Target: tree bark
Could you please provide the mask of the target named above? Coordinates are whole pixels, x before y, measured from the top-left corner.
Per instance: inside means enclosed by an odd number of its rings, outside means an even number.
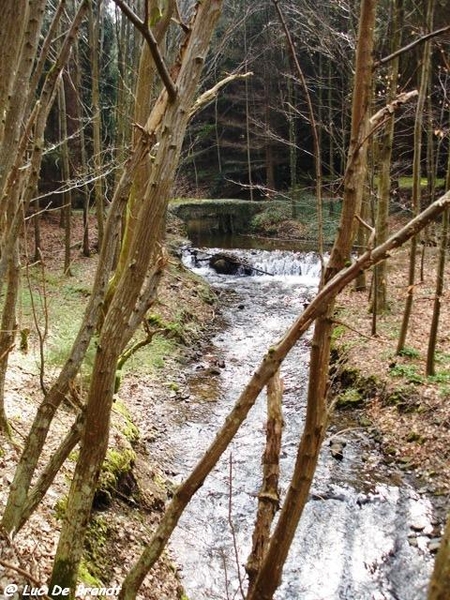
[[[447,600],[450,588],[450,515],[449,515],[446,526],[436,558],[434,568],[430,582],[427,599],[430,600]]]
[[[172,185],[184,135],[211,35],[220,12],[221,1],[208,0],[197,4],[195,17],[186,43],[182,49],[179,56],[176,99],[169,101],[166,89],[162,92],[145,127],[148,137],[159,143],[154,159],[151,174],[138,214],[136,225],[130,244],[128,265],[122,272],[101,327],[86,408],[86,424],[81,441],[80,453],[70,491],[65,521],[62,528],[54,563],[51,583],[71,588],[73,597],[78,568],[83,548],[83,542],[100,469],[107,449],[110,414],[113,397],[117,360],[153,301],[164,261],[161,255],[160,243],[170,189]]]
[[[269,381],[267,387],[267,408],[266,445],[262,461],[263,469],[263,479],[261,488],[258,494],[258,509],[252,539],[252,550],[246,565],[249,582],[249,592],[253,587],[269,543],[271,528],[275,514],[279,507],[279,481],[281,444],[283,423],[282,408],[283,384],[278,371]]]

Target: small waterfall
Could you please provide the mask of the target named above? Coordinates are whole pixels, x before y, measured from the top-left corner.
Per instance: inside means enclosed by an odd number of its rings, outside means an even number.
[[[296,252],[281,250],[254,250],[250,251],[237,249],[227,253],[220,249],[211,248],[206,250],[202,249],[187,249],[184,254],[184,261],[187,266],[205,275],[210,271],[209,264],[209,259],[218,253],[225,254],[242,263],[235,276],[249,276],[248,266],[255,270],[250,272],[250,276],[257,277],[265,276],[290,277],[300,277],[312,280],[318,280],[320,276],[321,265],[317,253],[311,252]]]
[[[306,276],[315,279],[319,278],[321,265],[318,255],[312,252],[307,253],[293,252],[278,250],[273,251],[262,251],[256,252],[254,256],[247,254],[247,259],[250,264],[260,270],[274,275],[287,276]]]

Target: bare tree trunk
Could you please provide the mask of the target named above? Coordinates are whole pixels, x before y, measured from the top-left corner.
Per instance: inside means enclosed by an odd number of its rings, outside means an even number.
[[[93,155],[95,170],[94,193],[97,220],[98,244],[100,249],[103,240],[104,232],[104,203],[102,179],[100,176],[102,168],[101,122],[100,103],[99,85],[100,73],[99,65],[100,47],[100,23],[102,11],[102,0],[89,0],[89,39],[91,70],[92,117],[93,133]]]
[[[74,589],[83,547],[83,542],[99,472],[106,452],[117,362],[120,355],[152,303],[164,263],[160,248],[161,235],[170,191],[172,185],[184,135],[211,35],[220,12],[221,1],[207,0],[198,4],[187,42],[183,46],[179,58],[176,97],[169,101],[167,90],[162,92],[145,127],[150,145],[159,144],[152,165],[151,176],[141,203],[129,250],[130,261],[122,273],[101,327],[86,408],[86,424],[81,441],[80,453],[69,495],[67,510],[56,554],[51,583]]]
[[[283,384],[278,371],[270,380],[267,386],[267,408],[266,445],[262,461],[263,469],[263,479],[261,488],[258,494],[258,509],[252,539],[252,550],[246,565],[249,582],[249,591],[252,590],[269,543],[271,528],[275,514],[279,507],[279,480],[281,443],[283,423],[282,406]]]
[[[376,220],[376,243],[383,243],[388,237],[388,222],[390,202],[391,182],[391,163],[395,121],[392,115],[386,124],[380,140],[378,153],[379,159],[378,202]],[[373,301],[372,310],[377,314],[385,312],[388,308],[387,285],[387,263],[382,262],[374,269],[374,278],[376,282],[373,291]],[[403,0],[391,0],[392,27],[391,52],[398,50],[401,44],[403,16]],[[399,56],[392,61],[390,69],[390,76],[387,83],[388,87],[387,98],[390,103],[396,97],[399,75]]]
[[[446,526],[436,558],[433,572],[429,586],[427,600],[447,600],[450,588],[450,515],[449,515]]]
[[[58,111],[60,135],[61,151],[62,158],[61,165],[62,181],[64,188],[70,188],[70,170],[68,138],[66,100],[63,80],[61,78],[58,94]],[[70,276],[71,274],[70,268],[71,262],[71,229],[72,207],[72,194],[70,189],[68,189],[62,194],[63,204],[61,210],[65,233],[64,254],[64,274]]]
[[[431,41],[426,41],[424,45],[421,71],[420,78],[419,95],[416,112],[414,131],[413,185],[413,214],[417,215],[420,210],[421,200],[421,167],[423,115],[429,81],[429,75],[431,60]],[[416,279],[416,262],[418,241],[416,237],[411,240],[407,293],[402,322],[396,351],[398,355],[404,349],[405,345],[413,302]],[[432,30],[434,6],[434,0],[428,0],[426,21],[428,31]]]

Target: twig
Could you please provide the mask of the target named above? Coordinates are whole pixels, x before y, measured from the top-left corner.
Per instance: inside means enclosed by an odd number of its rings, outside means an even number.
[[[42,583],[33,576],[28,572],[20,567],[14,565],[0,558],[0,565],[6,568],[14,571],[18,573],[26,578],[38,587],[41,587]],[[45,600],[53,600],[46,594],[41,595],[39,596]]]
[[[436,37],[450,30],[450,25],[449,25],[424,35],[416,40],[374,63],[373,68],[375,69],[382,65],[383,65],[404,53],[412,49],[418,45],[434,37]]]

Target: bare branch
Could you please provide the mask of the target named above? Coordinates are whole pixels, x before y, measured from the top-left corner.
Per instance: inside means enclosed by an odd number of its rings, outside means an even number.
[[[412,49],[418,45],[425,42],[430,39],[438,36],[443,34],[450,30],[450,25],[449,25],[429,33],[422,36],[416,40],[407,45],[391,54],[375,62],[373,68],[375,69],[389,62],[395,58],[399,56]]]
[[[220,81],[211,88],[200,95],[195,102],[192,107],[189,114],[190,118],[191,118],[200,110],[206,105],[215,99],[220,89],[232,81],[239,79],[245,79],[253,75],[253,72],[248,72],[246,73],[238,73],[230,75],[226,77]]]
[[[147,43],[159,74],[167,91],[170,102],[173,102],[177,96],[177,90],[175,85],[166,66],[162,56],[159,50],[158,44],[148,24],[148,19],[142,21],[126,3],[121,0],[113,0],[123,13],[133,24],[143,36]],[[146,7],[147,12],[147,3],[145,3]]]
[[[377,112],[370,118],[369,123],[371,127],[376,127],[387,117],[388,117],[394,113],[396,109],[400,107],[401,105],[418,96],[418,90],[412,90],[412,91],[403,93],[397,96],[394,100],[384,107]]]

